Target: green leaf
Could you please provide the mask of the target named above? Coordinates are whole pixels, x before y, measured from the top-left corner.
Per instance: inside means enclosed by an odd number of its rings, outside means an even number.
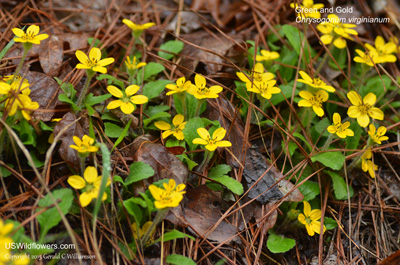
[[[151,77],[163,71],[164,71],[165,67],[161,64],[153,62],[150,62],[139,70],[137,75],[138,85],[141,85],[143,72],[144,70],[144,75],[143,80],[145,81],[149,79]]]
[[[339,170],[342,168],[345,161],[345,156],[340,152],[323,152],[325,153],[320,153],[311,157],[311,161],[313,162],[317,161],[330,168],[334,170]]]
[[[273,253],[283,253],[288,251],[294,247],[296,242],[295,241],[295,240],[290,238],[286,238],[283,236],[275,234],[272,230],[269,230],[269,236],[267,242],[267,248]]]
[[[306,181],[300,186],[298,188],[303,195],[304,197],[303,201],[309,201],[313,199],[320,194],[319,184],[315,182],[311,181]]]
[[[327,131],[327,127],[331,125],[330,121],[325,116],[325,118],[321,120],[317,123],[315,125],[313,128],[318,135],[318,136],[320,135],[325,136],[329,136],[330,133]]]
[[[177,155],[177,156],[182,162],[186,162],[187,165],[189,170],[191,170],[196,166],[199,164],[189,158],[184,152],[182,155]]]
[[[208,173],[208,177],[211,178],[221,177],[221,176],[225,175],[231,171],[231,167],[228,165],[224,164],[220,164],[210,169]]]
[[[134,202],[133,201],[128,199],[129,200],[123,201],[123,204],[126,209],[128,213],[134,217],[136,223],[139,224],[141,223],[143,215],[142,212],[141,208]]]
[[[191,259],[181,255],[177,254],[173,254],[168,256],[167,255],[166,262],[169,263],[176,265],[183,265],[181,264],[190,265],[196,265],[196,263]]]
[[[149,115],[147,116],[151,117],[156,114],[160,112],[164,112],[168,110],[169,110],[169,106],[165,105],[155,105],[157,106],[152,106],[148,107],[148,109],[144,111],[146,115]]]
[[[175,53],[176,55],[177,54],[183,49],[184,45],[185,44],[181,41],[177,40],[170,40],[172,41],[168,41],[160,46],[160,50],[164,50],[162,51],[158,51],[158,55],[163,58],[169,60],[173,58]],[[174,53],[174,54],[170,54],[173,53]]]
[[[149,178],[154,175],[154,171],[152,167],[145,163],[140,161],[137,161],[130,165],[130,172],[128,176],[125,181],[126,186],[127,185]]]
[[[195,240],[195,238],[191,236],[174,229],[174,230],[168,232],[164,234],[163,241],[164,242],[176,239],[183,238],[189,238],[193,240]],[[156,242],[160,242],[162,240],[162,236],[155,241]]]
[[[287,24],[282,26],[282,30],[284,34],[299,56],[301,52],[302,41],[303,42],[305,38],[303,32],[299,32],[298,28]],[[307,40],[306,38],[304,46],[303,55],[306,58],[310,58],[309,51],[311,51],[311,57],[315,57],[315,52],[309,45]]]
[[[116,122],[120,122],[120,119],[110,112],[105,112],[101,117],[102,120],[105,121],[103,120],[108,120]]]
[[[371,92],[375,94],[378,99],[381,95],[385,93],[385,86],[387,90],[389,89],[392,82],[390,78],[385,75],[380,76],[374,76],[366,80],[366,85],[361,87],[360,91],[360,95],[363,97],[367,95],[367,94]]]
[[[333,187],[336,199],[339,200],[346,200],[348,199],[347,190],[347,186],[345,181],[343,177],[342,177],[338,174],[334,172],[329,171],[325,171],[326,173],[330,175],[333,183]],[[350,185],[349,188],[349,192],[350,198],[353,196],[354,192],[352,187]]]
[[[274,94],[271,99],[270,101],[266,102],[265,106],[268,108],[269,107],[270,107],[272,103],[275,106],[285,100],[285,98],[289,100],[292,96],[293,90],[293,85],[287,84],[289,85],[282,85],[278,87],[281,89],[281,93],[279,94]],[[296,88],[295,91],[294,95],[297,96],[299,92],[298,88],[297,90]],[[282,94],[283,92],[283,96]]]
[[[2,166],[0,166],[0,175],[3,177],[7,177],[11,175],[12,175],[12,173],[4,167]],[[14,165],[10,164],[8,164],[6,165],[12,168],[14,168]]]
[[[354,132],[354,136],[350,137],[346,137],[346,149],[350,149],[354,150],[358,147],[362,132],[363,132],[363,129],[358,125],[357,121],[353,121],[355,122],[352,122],[349,128],[350,129]],[[353,152],[351,151],[347,152],[349,153]]]
[[[47,233],[50,229],[57,225],[61,220],[61,216],[57,209],[53,206],[53,202],[50,197],[50,194],[48,194],[39,201],[38,206],[37,212],[43,208],[50,207],[49,209],[37,216],[37,221],[39,222],[41,229],[40,236],[41,240]],[[55,200],[58,201],[58,205],[64,215],[67,214],[72,204],[74,198],[73,193],[71,189],[60,189],[53,192],[52,194]]]
[[[123,88],[125,87],[123,82],[116,78],[116,77],[106,74],[99,74],[101,75],[97,76],[97,80],[102,81],[104,79],[108,80],[107,84],[114,84],[121,88]]]
[[[118,146],[122,141],[127,134],[130,127],[131,121],[130,119],[129,121],[125,127],[121,134],[115,142],[113,147],[111,151],[112,152],[116,146]]]
[[[286,149],[285,144],[283,140],[281,143],[281,144],[283,151],[284,149],[285,154],[287,154],[287,149],[289,152],[290,156],[294,156],[293,155],[295,151],[298,147],[299,146],[295,143],[291,141],[290,140]]]
[[[156,97],[160,95],[160,94],[164,89],[166,85],[171,83],[171,81],[167,80],[159,80],[155,81],[149,82],[143,87],[143,95],[147,96],[149,100]]]
[[[53,128],[49,126],[42,121],[39,121],[40,128],[44,131],[48,131],[52,132],[53,130]]]
[[[184,130],[183,128],[184,138],[185,140],[189,146],[189,150],[191,150],[191,151],[196,149],[197,144],[193,144],[192,142],[195,138],[199,138],[200,137],[197,132],[197,129],[200,128],[204,128],[204,123],[202,119],[198,117],[197,117],[189,120],[186,124]]]
[[[324,217],[324,224],[327,230],[331,230],[336,228],[338,226],[337,222],[333,219],[328,217]]]
[[[99,96],[93,96],[92,92],[91,94],[90,92],[86,97],[84,103],[85,104],[89,105],[90,106],[94,106],[92,105],[98,104],[103,102],[112,96],[111,94],[107,94]]]
[[[120,127],[120,126],[113,123],[107,122],[104,123],[105,129],[105,133],[108,137],[113,138],[117,138],[122,134],[124,129]]]
[[[1,60],[12,46],[14,43],[15,42],[13,38],[3,49],[0,53],[0,60]]]
[[[164,112],[160,112],[158,113],[157,113],[153,115],[149,118],[143,120],[143,122],[144,126],[148,126],[152,121],[157,119],[166,117],[168,118],[172,116],[168,113]]]
[[[129,204],[133,203],[138,205],[142,207],[143,208],[147,208],[147,204],[143,199],[139,198],[136,198],[134,197],[129,199],[125,201],[124,202],[124,206],[126,203]]]
[[[239,195],[243,194],[244,189],[242,184],[236,180],[226,175],[222,175],[224,176],[221,176],[213,178],[209,177],[214,180],[218,182],[225,186],[231,191],[236,194]]]
[[[312,149],[311,145],[310,144],[305,138],[303,135],[297,132],[296,132],[292,134],[294,135],[292,136],[300,138],[306,145],[309,149],[310,152]]]
[[[59,100],[63,102],[69,103],[72,106],[73,110],[77,110],[80,108],[65,94],[60,94],[59,96]]]

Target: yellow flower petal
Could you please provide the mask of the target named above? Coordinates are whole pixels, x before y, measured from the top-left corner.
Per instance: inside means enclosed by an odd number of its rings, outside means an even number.
[[[103,59],[99,61],[98,61],[97,65],[100,66],[105,66],[113,63],[114,62],[114,58],[107,58]]]
[[[375,104],[376,100],[376,95],[372,93],[369,93],[364,97],[363,102],[365,104],[369,104],[371,106]]]
[[[128,95],[126,96],[131,96],[135,94],[139,91],[140,87],[137,85],[131,85],[127,87],[125,91],[125,93]]]
[[[100,62],[101,56],[101,52],[99,48],[95,47],[94,47],[90,50],[89,55],[90,60],[98,62],[99,60]]]
[[[122,112],[126,114],[130,114],[135,110],[135,106],[132,104],[128,102],[123,102],[125,103],[122,103],[120,107]]]
[[[184,116],[182,114],[178,114],[173,118],[172,122],[175,127],[178,127],[184,120]]]
[[[84,179],[80,176],[76,175],[71,175],[67,180],[70,186],[76,189],[83,189],[86,185],[86,183]]]
[[[353,91],[350,91],[347,95],[347,96],[350,101],[352,105],[357,106],[361,105],[362,104],[362,100],[360,96],[357,92]]]
[[[196,138],[191,142],[194,144],[207,145],[208,143],[209,142],[205,140],[200,138]]]
[[[95,182],[98,176],[97,169],[95,167],[91,166],[90,166],[86,168],[84,172],[84,178],[87,183],[91,184]]]
[[[210,139],[210,135],[208,131],[204,128],[198,128],[197,131],[198,135],[203,139],[206,140]]]
[[[365,114],[361,114],[361,115],[357,117],[357,121],[360,126],[364,128],[367,127],[370,121],[370,120],[369,116]]]
[[[169,130],[171,129],[171,125],[163,121],[156,121],[154,124],[158,129],[163,130]]]
[[[218,141],[222,140],[225,136],[226,134],[226,130],[223,128],[219,128],[215,130],[213,134],[212,139]]]
[[[123,96],[123,94],[121,90],[116,87],[112,85],[110,85],[107,87],[107,91],[114,96],[118,98],[122,98]]]
[[[304,206],[304,211],[303,211],[305,216],[308,217],[310,216],[311,212],[311,207],[309,203],[310,202],[305,201],[303,202]]]
[[[124,103],[120,100],[113,100],[115,101],[111,101],[107,106],[107,109],[114,109],[119,107]]]
[[[89,192],[85,192],[81,194],[79,198],[80,202],[82,207],[86,207],[87,206],[91,203],[92,199],[92,197]]]
[[[88,58],[86,54],[83,52],[79,50],[77,50],[75,54],[77,58],[82,64],[86,66],[87,62],[88,62]]]
[[[135,104],[144,104],[148,102],[148,98],[146,96],[142,95],[134,95],[136,96],[132,96],[130,99],[131,102]]]

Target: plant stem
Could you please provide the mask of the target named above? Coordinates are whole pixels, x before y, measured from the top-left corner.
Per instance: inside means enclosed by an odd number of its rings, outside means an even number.
[[[196,173],[197,172],[201,174],[204,170],[208,164],[212,157],[214,152],[210,151],[206,149],[205,152],[203,160],[199,167],[196,169]]]
[[[187,121],[188,119],[187,109],[186,102],[186,92],[181,92],[177,94],[182,104],[183,113],[184,117],[184,120]]]
[[[324,150],[329,146],[333,139],[333,135],[335,134],[330,133],[323,147],[322,146],[322,150]]]
[[[18,75],[21,69],[27,55],[27,53],[28,53],[30,49],[27,48],[26,49],[24,45],[24,49],[22,57],[20,62],[18,66],[14,75],[13,80],[13,82]]]
[[[329,53],[327,51],[324,55],[324,56],[315,73],[314,76],[317,76],[318,74],[322,69],[322,68],[326,63],[329,57]],[[329,52],[331,52],[332,46],[332,44],[333,43],[329,44],[328,48]]]
[[[87,73],[87,79],[84,87],[81,93],[78,98],[77,102],[77,106],[81,108],[81,106],[82,102],[85,97],[87,93],[88,87],[89,89],[90,82],[93,77],[95,73],[91,70],[88,70]]]
[[[80,157],[80,168],[81,176],[84,177],[85,161],[85,157],[81,156]]]
[[[199,99],[198,101],[197,99],[197,104],[195,113],[195,117],[199,117],[200,116],[200,112],[201,106],[205,100],[206,99]]]
[[[152,224],[140,241],[140,244],[142,247],[146,245],[146,244],[149,239],[152,232],[155,228],[164,218],[168,212],[169,210],[169,208],[163,208],[165,209],[160,209],[154,219]]]

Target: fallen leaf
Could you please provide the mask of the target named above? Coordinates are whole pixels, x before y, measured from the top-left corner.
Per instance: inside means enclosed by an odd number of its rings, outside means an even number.
[[[188,200],[184,204],[184,216],[190,228],[188,229],[202,237],[209,233],[209,229],[217,223],[221,217],[221,207],[219,206],[223,200],[220,194],[209,189],[205,184],[196,188],[187,190],[186,196]],[[236,236],[237,228],[224,220],[222,220],[217,227],[214,227],[211,233],[206,237],[209,239],[215,241],[228,243],[232,241],[239,241]]]
[[[49,38],[43,41],[43,47],[39,51],[38,55],[39,55],[40,64],[45,74],[52,74],[54,75],[62,64],[63,62],[63,44],[62,40],[58,37],[52,34]]]
[[[229,63],[225,58],[227,58],[236,64],[241,65],[245,62],[244,58],[247,52],[244,50],[234,42],[221,34],[210,35],[208,32],[203,31],[201,32],[197,32],[190,34],[186,34],[180,35],[183,39],[202,48],[199,48],[186,43],[180,54],[182,55],[182,60],[181,64],[184,68],[180,68],[180,71],[187,75],[188,75],[195,71],[199,63],[202,63],[208,75],[214,75],[222,69],[224,64]],[[231,38],[239,43],[243,41],[243,36],[239,35],[232,35]],[[190,69],[188,72],[185,68]]]
[[[76,122],[65,132],[61,138],[61,145],[59,149],[59,153],[62,159],[66,161],[68,164],[78,172],[79,172],[81,161],[77,151],[74,149],[70,148],[70,145],[76,145],[73,141],[73,136],[77,136],[81,139],[84,134],[83,129],[80,123]],[[69,112],[63,116],[62,120],[57,123],[54,129],[54,135],[57,136],[60,131],[65,127],[73,122],[77,119],[75,115]]]
[[[188,175],[188,170],[186,166],[174,155],[164,146],[158,143],[152,143],[148,137],[143,136],[135,139],[132,146],[131,153],[134,161],[140,161],[144,162],[152,167],[155,172],[154,176],[145,181],[146,185],[147,186],[153,182],[166,178],[175,180],[177,184],[185,183]]]
[[[40,110],[33,113],[34,118],[39,119],[43,121],[50,121],[55,113],[54,110],[56,106],[60,103],[58,100],[58,92],[59,86],[55,80],[47,75],[42,73],[30,71],[25,77],[29,81],[31,93],[30,96],[33,101],[38,102],[40,106]]]
[[[67,42],[69,47],[66,47],[71,50],[75,50],[84,49],[88,44],[87,39],[90,37],[92,37],[92,35],[85,33],[78,33],[80,34],[72,33],[66,33],[62,34],[56,35],[64,41],[62,42]]]

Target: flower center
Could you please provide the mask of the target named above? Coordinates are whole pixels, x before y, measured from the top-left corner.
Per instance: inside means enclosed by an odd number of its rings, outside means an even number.
[[[88,192],[92,191],[95,187],[92,183],[86,183],[86,191]]]
[[[201,88],[199,88],[198,91],[199,94],[202,95],[208,95],[210,91],[209,88],[205,87]]]
[[[363,104],[358,107],[360,112],[364,115],[364,114],[368,114],[368,112],[371,107],[369,104]]]
[[[91,59],[88,59],[86,64],[91,67],[93,67],[97,65],[98,64],[98,60],[94,58],[89,58]]]
[[[313,106],[320,107],[322,106],[322,101],[323,103],[322,97],[318,95],[319,96],[314,96],[308,100],[310,101],[310,102]]]
[[[311,217],[305,217],[305,220],[308,225],[310,225],[312,222],[313,221],[309,218]]]
[[[318,86],[324,85],[323,84],[323,83],[321,79],[320,78],[316,78],[313,80],[315,85]]]
[[[35,36],[34,32],[26,32],[28,33],[24,33],[26,34],[21,37],[21,38],[28,41],[33,40]]]
[[[263,74],[261,73],[255,72],[254,75],[254,80],[258,82],[262,82],[262,78]]]

